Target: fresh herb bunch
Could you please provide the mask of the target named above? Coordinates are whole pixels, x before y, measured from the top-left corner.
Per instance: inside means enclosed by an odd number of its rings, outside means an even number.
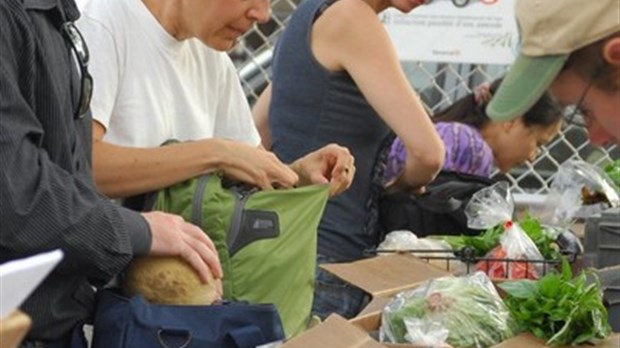
[[[514,318],[523,329],[531,332],[539,338],[546,339],[548,345],[575,345],[590,342],[608,337],[611,331],[607,311],[602,302],[602,293],[600,284],[596,275],[592,273],[582,272],[577,277],[573,278],[571,268],[567,260],[563,258],[562,273],[549,273],[537,281],[527,280],[507,281],[497,285],[506,292],[507,296],[504,300]],[[593,282],[586,281],[588,276],[592,276]]]

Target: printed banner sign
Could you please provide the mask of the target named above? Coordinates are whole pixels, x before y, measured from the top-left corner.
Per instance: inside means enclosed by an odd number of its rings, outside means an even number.
[[[459,63],[494,64],[511,64],[518,52],[518,33],[514,12],[515,0],[431,0],[407,14],[391,9],[382,12],[381,17],[392,39],[401,60]],[[455,3],[468,3],[462,7],[457,7]]]

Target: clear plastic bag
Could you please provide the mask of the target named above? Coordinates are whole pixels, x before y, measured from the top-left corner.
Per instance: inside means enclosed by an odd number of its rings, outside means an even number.
[[[382,314],[382,325],[380,329],[380,338],[381,342],[404,343],[408,342],[424,346],[430,342],[436,346],[446,343],[455,347],[470,348],[484,348],[492,346],[515,335],[515,324],[509,312],[488,277],[480,271],[475,274],[461,277],[443,277],[431,280],[412,290],[398,294],[385,308]],[[445,336],[445,342],[438,341]]]
[[[512,220],[515,207],[514,201],[509,188],[508,183],[504,181],[499,182],[481,190],[473,195],[465,209],[465,213],[467,217],[468,227],[479,230],[486,230],[504,222]]]
[[[620,205],[620,198],[608,176],[604,175],[600,169],[582,160],[570,160],[563,163],[553,177],[548,196],[539,215],[540,220],[544,223],[554,226],[568,226],[576,218],[584,218],[599,213],[610,206],[615,207]],[[595,203],[587,202],[588,198],[597,194],[601,200],[606,199],[606,202]],[[584,198],[588,204],[584,204]]]
[[[474,194],[465,210],[470,228],[488,229],[500,224],[504,224],[504,232],[500,238],[500,244],[488,253],[483,260],[479,261],[476,266],[477,270],[483,271],[492,278],[520,279],[525,278],[536,279],[544,273],[544,259],[535,244],[519,225],[511,220],[514,209],[514,203],[507,182],[499,182]]]
[[[446,242],[442,240],[425,238],[418,238],[413,232],[405,230],[399,230],[388,233],[383,241],[377,246],[377,255],[385,255],[397,252],[409,252],[413,255],[425,260],[429,263],[443,269],[449,270],[455,274],[463,274],[467,273],[467,265],[457,259],[450,245]]]
[[[387,234],[383,242],[378,245],[377,250],[379,253],[383,250],[397,251],[420,250],[442,251],[444,250],[451,251],[450,245],[444,241],[424,238],[418,238],[413,232],[405,230],[397,230],[399,231],[394,231]],[[426,256],[427,254],[418,253],[417,256]],[[447,255],[444,253],[439,253],[443,256]],[[416,255],[415,251],[413,254]]]

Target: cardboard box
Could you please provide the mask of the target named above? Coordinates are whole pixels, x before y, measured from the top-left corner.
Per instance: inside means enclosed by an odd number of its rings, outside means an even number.
[[[299,335],[282,345],[282,348],[304,348],[315,347],[320,348],[324,347],[337,348],[384,348],[385,346],[375,341],[365,332],[349,323],[346,319],[336,314],[332,314],[323,322]]]
[[[528,333],[518,335],[492,347],[495,348],[548,348],[545,344],[545,340],[539,339]],[[375,331],[379,330],[381,323],[381,313],[375,313],[375,314],[363,317],[358,317],[350,320],[350,323],[354,325],[373,336]],[[603,342],[598,345],[592,346],[594,345],[572,346],[571,348],[581,347],[594,348],[620,348],[620,334],[616,333]],[[387,347],[400,348],[423,348],[410,344],[399,344],[381,343]],[[569,348],[565,346],[556,346],[555,348]]]
[[[20,311],[14,311],[7,317],[0,320],[0,348],[13,348],[18,346],[27,333],[31,326],[31,320],[29,316]]]
[[[381,312],[375,313],[363,316],[359,316],[350,320],[350,323],[361,329],[369,334],[369,335],[377,337],[379,329],[381,325]],[[385,343],[381,343],[387,347],[400,348],[424,348],[411,344],[401,344]]]
[[[416,287],[421,283],[431,279],[450,275],[450,273],[409,254],[404,254],[393,254],[385,256],[379,256],[349,263],[327,264],[321,265],[322,268],[345,281],[362,289],[372,297],[370,302],[357,317],[367,316],[381,311],[393,295]]]
[[[494,348],[525,348],[523,347],[531,348],[542,348],[547,347],[544,340],[537,338],[531,334],[521,334],[503,342],[493,347]],[[577,347],[602,348],[616,348],[620,347],[620,334],[613,334],[608,339],[595,346],[591,345],[575,346]],[[555,348],[570,348],[565,346],[556,346]],[[576,348],[573,345],[571,348]]]
[[[349,323],[327,323],[331,316],[321,325],[326,332],[324,337],[339,336],[338,332],[343,331],[346,326],[362,333],[367,337],[372,340],[368,333],[378,330],[378,326],[373,330],[366,330],[365,326],[360,326],[358,322],[366,320],[371,321],[380,317],[381,312],[395,294],[417,287],[421,283],[431,279],[451,275],[447,271],[431,264],[407,253],[379,256],[349,263],[329,264],[323,264],[322,268],[343,280],[360,288],[371,296],[371,302]],[[319,345],[314,341],[306,346],[299,345],[298,347],[341,347],[335,344]],[[380,347],[419,348],[412,345],[399,345],[385,344]],[[343,347],[359,347],[355,345],[343,345]]]

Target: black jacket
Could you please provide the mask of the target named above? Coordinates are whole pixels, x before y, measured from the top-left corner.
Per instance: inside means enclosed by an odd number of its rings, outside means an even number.
[[[64,38],[59,29],[63,22],[75,20],[79,14],[73,0],[1,0],[0,5],[0,263],[58,248],[64,250],[65,258],[54,271],[25,302],[21,308],[33,318],[33,324],[28,339],[51,340],[66,335],[76,323],[89,317],[93,310],[94,286],[104,284],[121,271],[135,254],[146,253],[150,246],[150,232],[144,218],[136,213],[118,206],[96,192],[92,179],[91,166],[91,135],[92,119],[89,113],[81,119],[74,119],[73,114],[79,99],[80,73],[75,64],[69,42]]]

